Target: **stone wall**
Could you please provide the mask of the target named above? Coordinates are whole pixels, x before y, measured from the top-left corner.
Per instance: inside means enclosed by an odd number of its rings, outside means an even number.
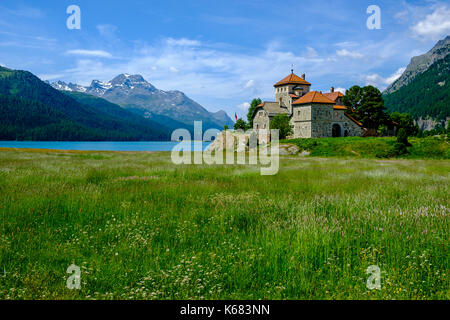
[[[362,136],[362,129],[354,122],[347,117],[344,110],[334,110],[333,105],[314,104],[316,105],[302,106],[294,106],[291,121],[294,133],[292,138],[318,138],[333,137],[333,125],[340,125],[340,136]]]
[[[254,130],[265,129],[269,130],[270,128],[270,120],[268,115],[266,111],[264,110],[258,110],[253,120],[253,128]]]
[[[312,113],[311,106],[293,106],[293,112],[292,117],[290,122],[293,127],[294,135],[293,133],[293,138],[311,138],[311,123]]]
[[[292,104],[292,99],[289,94],[292,90],[292,86],[286,85],[288,86],[283,86],[275,88],[275,102],[279,103],[281,98],[281,105],[282,105],[288,108],[290,114],[293,111],[291,110]]]

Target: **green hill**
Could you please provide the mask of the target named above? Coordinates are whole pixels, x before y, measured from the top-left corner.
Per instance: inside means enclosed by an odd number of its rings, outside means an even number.
[[[408,149],[408,154],[397,156],[395,150],[396,138],[374,138],[348,137],[337,139],[333,138],[305,139],[294,139],[280,141],[283,143],[288,143],[297,145],[301,151],[308,151],[312,157],[337,157],[360,158],[394,158],[425,159],[450,159],[450,145],[446,137],[409,138],[411,145]]]
[[[444,58],[437,61],[433,64],[424,72],[416,76],[410,83],[391,93],[384,95],[385,104],[389,111],[394,112],[394,111],[410,113],[415,119],[424,118],[430,118],[438,120],[444,120],[450,116],[450,54]]]
[[[81,94],[65,94],[45,83],[29,72],[12,70],[0,67],[0,140],[83,140],[90,141],[94,140],[119,141],[166,140],[170,139],[170,133],[168,129],[152,121],[125,110],[118,106],[101,99]]]

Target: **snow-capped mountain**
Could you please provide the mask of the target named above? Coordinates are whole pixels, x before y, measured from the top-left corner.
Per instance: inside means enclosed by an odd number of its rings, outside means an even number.
[[[61,81],[58,81],[51,84],[55,89],[63,91],[67,91],[84,92],[82,93],[86,92],[86,88],[82,86],[75,84],[71,83],[67,84],[66,83]]]
[[[148,82],[140,75],[121,74],[108,82],[102,82],[98,80],[93,80],[90,86],[86,87],[72,84],[67,84],[61,81],[55,82],[51,84],[54,88],[60,90],[81,92],[103,98],[112,102],[118,104],[124,108],[131,109],[137,113],[149,118],[156,118],[152,115],[162,116],[163,120],[169,118],[179,122],[187,124],[191,126],[194,121],[203,121],[204,127],[222,129],[225,125],[232,126],[233,122],[225,112],[221,111],[214,113],[209,112],[199,104],[186,96],[183,92],[177,91],[164,91],[158,89]]]

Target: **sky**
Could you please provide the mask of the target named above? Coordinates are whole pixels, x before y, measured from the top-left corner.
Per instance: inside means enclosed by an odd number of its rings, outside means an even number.
[[[292,67],[297,75],[305,73],[314,90],[328,92],[332,85],[342,91],[354,85],[373,85],[383,90],[400,76],[412,57],[427,52],[439,40],[450,34],[450,2],[427,0],[335,0],[331,1],[305,0],[266,1],[260,0],[130,0],[126,1],[86,0],[44,0],[40,1],[0,0],[0,64],[9,68],[30,71],[44,80],[54,81],[59,80],[87,85],[93,80],[108,81],[120,73],[139,74],[158,88],[164,90],[180,90],[212,112],[224,109],[233,119],[235,113],[245,118],[250,101],[257,97],[269,101],[274,101],[274,84],[289,74]],[[70,16],[66,9],[71,5],[77,5],[81,12],[81,29],[68,29],[66,21]],[[367,13],[367,8],[373,4],[380,8],[381,29],[368,29],[367,22],[373,12]]]

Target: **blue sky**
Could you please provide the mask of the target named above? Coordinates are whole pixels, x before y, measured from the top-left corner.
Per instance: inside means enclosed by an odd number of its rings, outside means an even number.
[[[252,98],[260,97],[264,100],[274,100],[273,84],[289,74],[292,63],[297,74],[305,73],[314,90],[328,91],[331,86],[344,89],[356,84],[372,84],[382,89],[399,76],[409,62],[411,57],[428,51],[437,41],[450,33],[450,5],[448,1],[337,0],[331,1],[293,0],[277,1],[247,0],[208,1],[198,0],[170,0],[160,1],[130,0],[126,1],[82,0],[0,1],[0,64],[11,68],[28,70],[45,80],[61,80],[87,85],[94,79],[108,81],[120,73],[142,74],[148,81],[163,90],[181,90],[211,111],[225,109],[231,117],[236,112],[243,116]],[[69,30],[66,26],[67,15],[66,8],[70,5],[78,5],[81,9],[81,30]],[[381,10],[381,30],[369,30],[365,23],[369,16],[366,12],[369,5],[378,5]]]

